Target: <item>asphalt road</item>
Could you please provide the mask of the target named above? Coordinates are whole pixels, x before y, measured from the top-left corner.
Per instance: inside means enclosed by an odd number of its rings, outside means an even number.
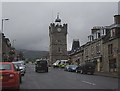
[[[116,78],[108,77],[93,75],[80,74],[72,72],[67,72],[62,69],[59,69],[49,68],[49,72],[47,73],[36,73],[34,67],[35,66],[31,64],[27,64],[26,73],[24,77],[23,78],[23,82],[20,87],[22,89],[118,89],[118,79]]]

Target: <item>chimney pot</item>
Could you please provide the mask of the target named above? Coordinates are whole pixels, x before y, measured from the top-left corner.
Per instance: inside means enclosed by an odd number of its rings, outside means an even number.
[[[120,15],[115,15],[114,18],[114,23],[116,24],[120,24]]]

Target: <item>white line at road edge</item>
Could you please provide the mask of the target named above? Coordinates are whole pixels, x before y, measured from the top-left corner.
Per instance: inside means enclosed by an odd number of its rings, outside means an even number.
[[[85,81],[82,81],[82,82],[93,85],[95,85],[97,84]]]

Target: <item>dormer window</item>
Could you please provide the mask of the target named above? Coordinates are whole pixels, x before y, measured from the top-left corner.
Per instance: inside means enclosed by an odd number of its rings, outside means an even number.
[[[106,29],[103,29],[103,34],[101,35],[106,35]]]
[[[117,34],[116,33],[115,29],[112,29],[111,32],[111,37],[113,37]]]
[[[98,34],[98,38],[100,38],[101,37],[99,32]]]

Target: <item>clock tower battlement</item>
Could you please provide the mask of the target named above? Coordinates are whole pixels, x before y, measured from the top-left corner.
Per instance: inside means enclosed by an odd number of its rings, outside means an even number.
[[[61,32],[67,34],[67,24],[59,25],[57,24],[56,26],[55,23],[51,23],[49,27],[49,33],[54,33]]]

